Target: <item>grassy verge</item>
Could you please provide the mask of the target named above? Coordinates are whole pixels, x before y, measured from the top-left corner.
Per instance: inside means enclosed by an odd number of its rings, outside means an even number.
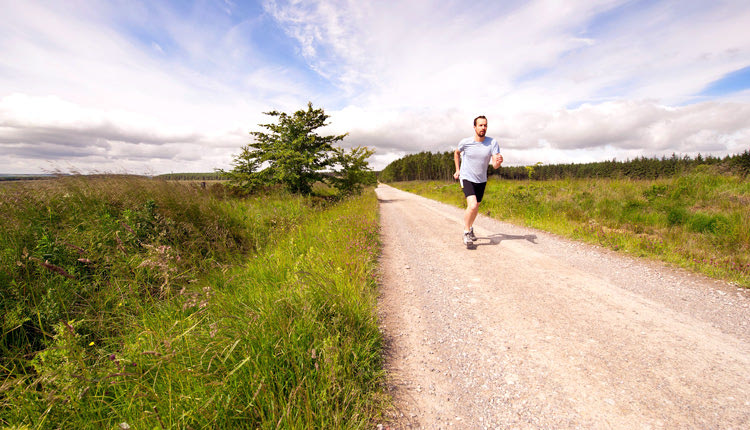
[[[693,173],[675,178],[658,180],[602,180],[510,181],[490,179],[480,210],[486,215],[640,256],[657,259],[745,287],[750,287],[750,182],[743,178],[713,174],[701,169]],[[461,207],[465,205],[465,200],[456,182],[404,182],[395,184],[399,188]]]
[[[139,178],[106,177],[68,179],[0,188],[2,270],[1,299],[3,318],[0,400],[0,425],[12,428],[360,428],[368,427],[384,405],[380,357],[381,341],[375,318],[375,268],[377,251],[377,202],[372,192],[336,205],[287,195],[268,195],[254,199],[223,199],[184,184]]]

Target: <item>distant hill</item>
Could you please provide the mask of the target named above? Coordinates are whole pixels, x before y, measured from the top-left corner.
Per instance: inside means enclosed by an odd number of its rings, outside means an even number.
[[[210,172],[202,173],[173,173],[157,175],[153,176],[153,178],[170,180],[187,180],[200,181],[221,180],[225,180],[228,178],[224,174],[216,172]],[[0,173],[0,181],[36,180],[41,179],[48,179],[67,175],[65,174],[14,174]],[[100,176],[103,174],[95,174],[93,175],[85,175],[88,176]]]
[[[227,175],[217,172],[210,172],[206,173],[172,173],[153,176],[158,179],[175,180],[192,180],[199,181],[220,180],[224,180],[228,179]]]
[[[25,180],[48,179],[52,177],[59,176],[54,174],[6,174],[0,173],[0,181],[8,181]]]

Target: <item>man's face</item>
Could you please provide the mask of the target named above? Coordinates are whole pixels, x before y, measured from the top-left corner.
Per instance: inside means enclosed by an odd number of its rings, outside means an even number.
[[[479,118],[476,122],[476,125],[474,126],[476,135],[480,137],[484,137],[486,133],[487,127],[487,120],[483,118]]]

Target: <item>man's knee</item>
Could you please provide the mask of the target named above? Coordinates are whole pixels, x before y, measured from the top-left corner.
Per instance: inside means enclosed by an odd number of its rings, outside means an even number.
[[[472,211],[477,209],[479,204],[476,200],[477,199],[467,199],[467,209],[472,210]]]

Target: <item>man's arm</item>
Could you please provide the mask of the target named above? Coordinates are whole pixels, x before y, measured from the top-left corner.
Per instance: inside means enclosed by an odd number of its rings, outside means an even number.
[[[461,150],[457,149],[454,152],[454,160],[455,168],[454,179],[458,179],[459,178],[460,170],[460,151]]]

